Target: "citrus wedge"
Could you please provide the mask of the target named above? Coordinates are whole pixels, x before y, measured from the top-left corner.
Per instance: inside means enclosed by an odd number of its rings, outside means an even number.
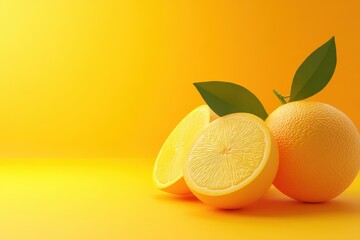
[[[270,187],[275,177],[278,167],[278,151],[277,146],[265,122],[256,116],[248,113],[236,113],[224,116],[217,119],[212,122],[205,128],[199,132],[197,140],[194,143],[184,164],[184,178],[188,186],[194,194],[203,202],[219,208],[230,209],[241,208],[255,201],[265,194]]]
[[[162,190],[170,193],[183,195],[187,194],[191,194],[191,192],[184,181],[182,168],[186,157],[193,143],[196,139],[195,137],[202,128],[209,124],[211,118],[215,118],[215,115],[208,106],[204,105],[198,107],[191,112],[178,124],[165,141],[157,157],[153,171],[153,178],[155,186]]]

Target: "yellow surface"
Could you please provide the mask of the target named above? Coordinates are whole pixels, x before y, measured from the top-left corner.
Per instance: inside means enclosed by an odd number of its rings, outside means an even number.
[[[344,194],[332,201],[324,204],[305,204],[296,202],[285,197],[274,189],[262,200],[249,208],[235,211],[216,210],[201,203],[192,197],[184,198],[175,197],[154,188],[151,184],[152,165],[156,159],[132,159],[1,159],[0,164],[0,239],[9,240],[65,240],[94,239],[98,240],[117,239],[256,239],[260,237],[266,239],[339,239],[359,239],[360,209],[360,177]]]
[[[0,157],[45,156],[94,156],[155,156],[169,133],[189,111],[203,102],[192,83],[207,80],[222,80],[235,82],[244,85],[258,96],[270,113],[280,104],[272,92],[273,87],[286,96],[290,91],[291,80],[299,64],[314,50],[335,34],[338,53],[338,64],[333,79],[323,92],[312,98],[333,105],[348,115],[359,128],[360,116],[358,91],[360,87],[359,73],[360,37],[359,24],[360,1],[351,0],[315,0],[292,1],[278,0],[230,1],[208,0],[104,0],[100,1],[88,0],[0,0]]]

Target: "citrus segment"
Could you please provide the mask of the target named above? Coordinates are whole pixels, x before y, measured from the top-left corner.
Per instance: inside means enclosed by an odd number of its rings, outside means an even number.
[[[178,124],[165,141],[157,157],[154,168],[153,173],[154,184],[159,188],[167,192],[177,194],[189,194],[191,193],[183,179],[183,175],[182,168],[184,160],[194,140],[194,136],[205,126],[209,123],[211,117],[215,117],[208,106],[202,105],[191,112]]]
[[[269,130],[264,121],[254,115],[245,113],[235,113],[216,119],[200,132],[198,138],[191,149],[184,166],[184,177],[186,182],[191,190],[201,201],[220,208],[239,208],[251,203],[261,197],[268,189],[271,185],[276,173],[278,164],[278,154],[276,145]]]

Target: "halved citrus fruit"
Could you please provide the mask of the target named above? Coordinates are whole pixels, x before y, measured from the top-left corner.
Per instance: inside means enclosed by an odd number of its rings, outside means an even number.
[[[187,186],[183,178],[183,171],[182,167],[185,159],[193,143],[196,139],[195,137],[202,128],[209,124],[211,118],[215,118],[215,115],[206,104],[198,107],[191,112],[178,124],[165,141],[157,157],[153,171],[153,178],[155,186],[162,190],[170,193],[183,195],[187,194],[191,194],[191,192]]]
[[[254,115],[246,113],[236,113],[224,116],[213,121],[205,128],[199,132],[198,138],[194,143],[184,164],[184,178],[188,186],[194,194],[203,202],[219,208],[230,209],[241,208],[255,201],[265,194],[270,187],[277,171],[278,165],[278,151],[277,146],[265,122],[258,117]]]

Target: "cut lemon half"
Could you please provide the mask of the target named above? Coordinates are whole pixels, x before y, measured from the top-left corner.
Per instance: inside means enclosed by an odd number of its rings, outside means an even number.
[[[236,113],[221,117],[213,121],[205,128],[199,132],[198,138],[194,143],[184,164],[184,178],[191,191],[203,202],[219,208],[230,209],[241,208],[255,201],[265,194],[270,187],[275,177],[278,167],[278,151],[277,146],[265,122],[256,116],[248,113]]]
[[[204,105],[198,107],[191,112],[178,124],[165,141],[157,157],[153,171],[153,178],[155,186],[162,190],[170,193],[183,195],[187,194],[191,194],[191,192],[187,186],[183,178],[183,167],[184,161],[191,147],[194,142],[199,131],[209,124],[211,118],[215,118],[215,115],[208,106]]]

